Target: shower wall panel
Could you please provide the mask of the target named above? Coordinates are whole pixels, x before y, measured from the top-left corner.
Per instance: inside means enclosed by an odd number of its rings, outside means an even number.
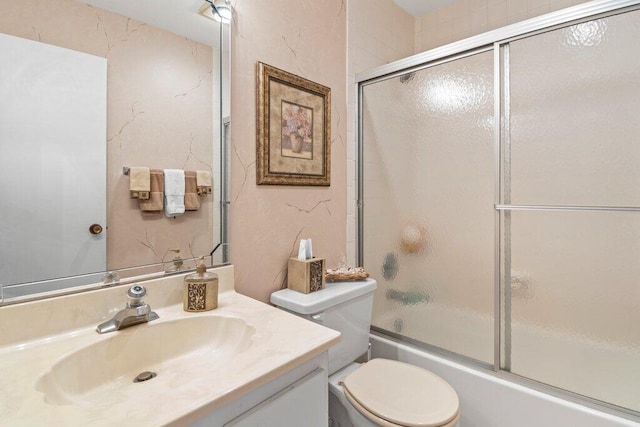
[[[363,90],[364,192],[364,266],[378,282],[372,325],[488,363],[492,362],[493,323],[494,191],[493,90],[493,53],[485,51],[366,86]],[[476,313],[484,320],[477,333],[470,340],[464,323],[435,322],[417,329],[414,318],[405,318],[402,308],[408,305],[422,305],[427,319],[432,311],[444,306],[457,310]]]

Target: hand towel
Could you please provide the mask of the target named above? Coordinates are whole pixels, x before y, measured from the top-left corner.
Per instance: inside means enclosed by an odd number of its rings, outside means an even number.
[[[164,201],[165,215],[169,217],[174,217],[183,214],[185,211],[184,198],[185,200],[185,175],[183,170],[175,169],[164,169],[164,178],[165,182],[164,189]]]
[[[148,200],[150,196],[150,169],[147,167],[131,167],[129,171],[129,176],[130,198],[144,200]]]
[[[196,173],[197,192],[199,196],[204,196],[212,193],[212,178],[211,173],[207,171],[197,170]]]
[[[197,182],[196,171],[185,171],[185,197],[184,202],[186,211],[197,211],[200,207],[200,203],[197,192]]]
[[[139,200],[139,206],[141,211],[153,212],[162,211],[164,207],[164,172],[160,169],[150,169],[150,195],[148,200]]]

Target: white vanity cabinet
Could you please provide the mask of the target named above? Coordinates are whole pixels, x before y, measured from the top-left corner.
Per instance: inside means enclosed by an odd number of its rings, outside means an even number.
[[[225,427],[299,426],[302,422],[305,426],[314,427],[327,426],[325,407],[327,396],[327,378],[326,371],[318,369],[260,404],[246,413],[226,424]]]
[[[217,410],[210,413],[197,420],[191,425],[195,427],[298,427],[303,425],[307,427],[326,427],[328,423],[328,391],[327,354],[326,352],[299,366],[289,371],[264,385]]]

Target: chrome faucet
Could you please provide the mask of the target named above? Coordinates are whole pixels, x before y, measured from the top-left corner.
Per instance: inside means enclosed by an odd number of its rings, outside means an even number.
[[[97,326],[96,330],[99,334],[120,330],[138,324],[148,322],[160,318],[156,313],[152,311],[149,305],[144,303],[142,299],[146,294],[146,290],[144,286],[135,284],[127,290],[127,300],[126,308],[120,311],[111,319]]]

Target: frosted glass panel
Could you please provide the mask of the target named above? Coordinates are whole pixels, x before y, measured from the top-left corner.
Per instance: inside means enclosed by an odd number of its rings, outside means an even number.
[[[587,22],[510,43],[511,103],[510,127],[511,151],[511,204],[618,205],[640,205],[640,145],[638,139],[640,132],[640,56],[635,53],[640,36],[640,11]]]
[[[493,95],[493,53],[485,52],[363,87],[364,188],[364,266],[378,282],[372,325],[392,332],[486,362],[493,361],[493,302],[494,200]]]
[[[638,411],[640,407],[638,388],[640,380],[640,264],[640,214],[625,212],[511,212],[511,253],[506,248],[504,255],[511,258],[511,371],[545,383]]]

